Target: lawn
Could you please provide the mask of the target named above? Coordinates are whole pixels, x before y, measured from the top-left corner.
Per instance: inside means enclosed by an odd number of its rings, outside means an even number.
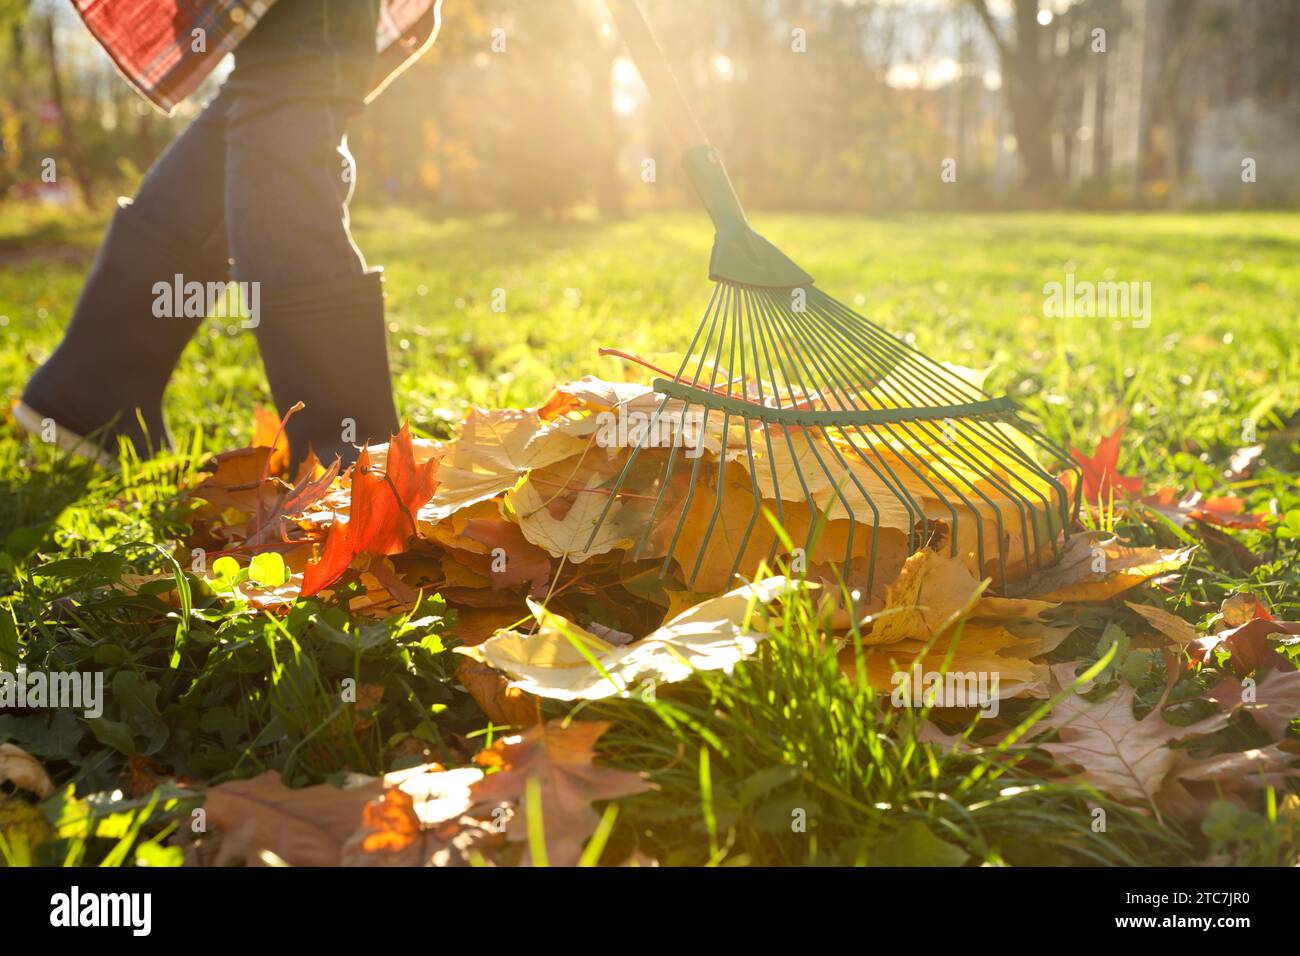
[[[499,736],[451,676],[455,623],[443,617],[368,622],[304,601],[282,621],[228,618],[198,593],[190,621],[109,586],[127,572],[166,572],[185,513],[174,497],[209,454],[246,444],[267,391],[251,336],[211,324],[187,352],[168,395],[168,417],[185,453],[109,475],[69,464],[5,426],[0,435],[0,662],[104,668],[113,689],[106,727],[66,714],[0,715],[0,733],[42,759],[56,782],[56,838],[38,847],[38,861],[95,860],[138,838],[140,858],[174,862],[179,854],[160,848],[196,797],[162,780],[224,781],[275,768],[294,786],[338,780],[343,771],[377,774],[421,757],[452,765]],[[987,389],[1015,396],[1055,441],[1087,452],[1123,424],[1119,470],[1157,487],[1244,497],[1246,510],[1272,513],[1266,530],[1198,532],[1137,509],[1093,518],[1140,545],[1200,546],[1186,572],[1159,590],[1158,604],[1205,629],[1225,597],[1245,589],[1281,620],[1300,619],[1300,348],[1300,214],[923,216],[875,219],[761,213],[754,224],[815,276],[820,286],[934,358],[992,370]],[[600,752],[617,766],[648,772],[656,790],[617,803],[592,857],[618,863],[632,854],[666,863],[975,863],[1294,862],[1300,825],[1272,800],[1241,807],[1224,802],[1198,824],[1155,818],[1044,770],[1034,759],[920,746],[918,717],[839,677],[834,654],[808,638],[818,627],[809,607],[793,606],[757,655],[729,676],[701,675],[657,701],[627,699],[581,706],[582,717],[612,720]],[[622,365],[596,354],[602,345],[640,353],[682,349],[707,303],[709,230],[700,216],[660,215],[615,222],[428,221],[403,211],[359,211],[354,226],[369,262],[386,268],[390,339],[399,410],[417,435],[444,439],[470,408],[538,405],[557,383],[589,374],[619,378]],[[0,214],[0,373],[8,402],[55,344],[74,302],[101,224],[14,209]],[[1121,667],[1135,620],[1119,601],[1075,613],[1066,661],[1108,659],[1099,681],[1133,685],[1140,707],[1154,705],[1170,665],[1155,658]],[[1044,285],[1080,280],[1151,283],[1151,322],[1044,316]],[[339,716],[325,685],[345,674],[385,688],[381,709],[347,733],[320,733]],[[1187,670],[1170,700],[1192,700],[1208,683],[1207,665]],[[1235,450],[1261,442],[1265,447],[1251,471],[1224,477]],[[1009,729],[1034,716],[1034,702],[1017,702],[1002,715]],[[83,833],[65,821],[72,806],[96,821]],[[1112,814],[1104,837],[1091,825],[1097,805]],[[154,792],[141,833],[124,830]],[[1234,724],[1236,749],[1259,743]],[[123,788],[117,799],[84,799]]]

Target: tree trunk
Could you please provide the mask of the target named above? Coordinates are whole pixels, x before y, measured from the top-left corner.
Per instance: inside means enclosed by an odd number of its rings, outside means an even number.
[[[81,155],[70,119],[66,110],[58,62],[58,55],[54,32],[54,16],[52,12],[44,18],[42,28],[42,40],[48,64],[48,90],[51,101],[57,113],[57,123],[65,156],[72,168],[72,175],[79,188],[84,203],[88,206],[93,205],[95,191],[90,172]]]
[[[1058,185],[1051,141],[1057,86],[1051,50],[1043,54],[1043,32],[1037,21],[1038,0],[1015,0],[1013,15],[1015,26],[1014,39],[1003,36],[992,16],[986,0],[970,0],[998,50],[1007,104],[1011,114],[1026,201],[1035,207],[1050,203]]]
[[[1104,188],[1108,186],[1110,171],[1110,157],[1107,110],[1108,80],[1107,62],[1103,56],[1097,60],[1097,69],[1094,106],[1092,121],[1092,147],[1093,151],[1092,172],[1094,181]]]

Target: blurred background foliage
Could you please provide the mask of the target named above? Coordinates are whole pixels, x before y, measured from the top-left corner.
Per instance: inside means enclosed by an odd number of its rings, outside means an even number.
[[[1300,204],[1300,0],[644,0],[645,8],[748,206],[783,209],[884,213],[911,209],[1276,207]],[[435,48],[377,100],[350,133],[360,170],[357,203],[404,206],[437,216],[497,212],[548,218],[591,209],[609,217],[681,204],[686,190],[600,0],[444,0],[442,34]],[[201,106],[201,94],[169,117],[156,113],[119,78],[65,0],[0,0],[0,198],[104,206],[114,194],[129,193],[149,164]],[[55,158],[58,181],[42,182],[41,163]],[[1243,182],[1243,160],[1253,160],[1255,182]],[[654,182],[647,182],[647,159],[656,161]],[[945,163],[957,182],[944,182]]]

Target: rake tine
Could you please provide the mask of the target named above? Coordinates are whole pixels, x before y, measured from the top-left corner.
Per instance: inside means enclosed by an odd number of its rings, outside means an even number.
[[[666,573],[690,512],[698,484],[700,468],[705,456],[701,453],[695,460],[692,466],[687,495],[662,567]],[[726,286],[722,303],[710,326],[710,333],[696,365],[696,373],[690,384],[698,386],[707,353],[707,346],[713,339],[713,331],[718,316],[729,311],[733,293],[732,287]],[[725,319],[718,336],[707,391],[712,396],[716,387],[722,348],[726,335]],[[725,452],[728,428],[729,414],[724,413],[723,430],[723,448],[719,461],[719,492],[722,491],[722,468],[725,464]],[[701,447],[708,430],[708,423],[711,407],[704,404],[704,416],[701,428]],[[694,582],[704,550],[703,541],[688,587]],[[717,513],[717,507],[710,523],[704,541],[710,536]]]
[[[752,296],[743,296],[742,301],[749,329],[748,342],[752,355],[757,393],[756,403],[762,407],[766,401],[764,382],[758,357],[754,318],[754,300]],[[776,510],[777,523],[784,529],[785,518],[770,429],[764,428],[763,435],[767,450],[767,458]],[[756,514],[761,508],[762,500],[758,487],[756,469],[751,469],[751,478],[754,483],[755,505]],[[774,561],[780,545],[780,538],[774,534],[767,561],[770,566]],[[740,550],[730,575],[734,578],[744,549]],[[752,436],[747,432],[749,459],[753,464]],[[741,349],[742,378],[746,378],[745,371],[745,350]]]
[[[998,552],[1001,575],[1005,583],[1006,577],[1005,550],[1002,541],[1004,535],[1001,509],[973,482],[954,473],[954,477],[964,481],[967,486],[987,503],[993,511],[998,529]],[[938,445],[960,460],[978,470],[977,466],[972,462],[952,443],[944,440],[941,433],[936,439]],[[976,527],[978,560],[982,569],[984,562],[983,530],[981,521]],[[930,466],[940,478],[962,501],[971,510],[969,500],[936,469]],[[933,425],[923,421],[917,421],[917,427],[925,435],[935,439]],[[958,529],[956,522],[959,520],[954,515],[953,541],[953,554],[956,554]],[[909,437],[915,439],[908,425],[904,423],[902,427]],[[998,483],[995,475],[986,473],[985,478],[996,484]],[[923,447],[924,443],[916,442]]]
[[[709,541],[722,511],[726,490],[725,473],[730,435],[731,413],[724,413],[722,439],[718,462],[717,483],[717,494],[713,510],[704,534],[688,584],[688,588],[693,587],[703,562]],[[729,301],[732,330],[729,346],[727,369],[727,392],[729,398],[731,393],[731,376],[735,363],[736,342],[738,338],[739,308],[738,302]],[[737,550],[737,562],[744,551],[744,545],[747,541],[748,535]],[[720,359],[723,339],[719,338],[718,357]],[[750,527],[757,516],[756,511]],[[718,367],[715,362],[715,376]]]

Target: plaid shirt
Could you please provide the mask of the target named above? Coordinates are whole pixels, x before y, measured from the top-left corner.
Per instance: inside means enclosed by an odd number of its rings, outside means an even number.
[[[226,54],[237,47],[276,0],[73,0],[79,15],[123,75],[148,101],[167,113],[200,85]],[[377,37],[381,82],[370,94],[371,99],[433,42],[440,25],[441,0],[383,0]]]

